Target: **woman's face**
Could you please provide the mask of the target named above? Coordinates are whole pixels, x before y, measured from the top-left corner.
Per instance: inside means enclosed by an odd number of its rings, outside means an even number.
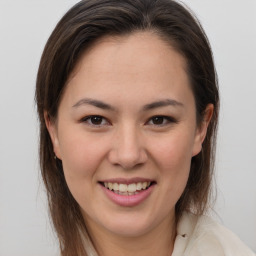
[[[69,80],[59,107],[57,120],[53,123],[47,120],[48,127],[57,157],[62,160],[64,173],[69,189],[81,208],[84,217],[89,229],[126,236],[142,235],[174,220],[175,206],[186,185],[190,169],[191,158],[200,152],[206,130],[206,126],[197,127],[196,118],[195,102],[186,72],[186,63],[182,56],[169,45],[150,32],[142,32],[123,37],[106,37],[98,42],[84,54]]]

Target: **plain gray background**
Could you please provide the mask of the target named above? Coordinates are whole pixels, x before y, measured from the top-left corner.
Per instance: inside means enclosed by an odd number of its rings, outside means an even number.
[[[33,102],[36,74],[41,53],[48,37],[53,29],[56,23],[67,10],[78,1],[72,0],[0,0],[0,116],[1,120],[0,131],[0,256],[44,256],[57,254],[56,240],[52,232],[47,213],[47,203],[45,199],[44,189],[40,179],[37,154],[38,130],[34,101]],[[237,1],[233,0],[186,0],[185,2],[197,15],[204,27],[212,45],[218,74],[221,98],[221,108],[216,171],[218,198],[215,209],[219,216],[219,220],[234,232],[256,252],[256,98],[256,0],[250,0]]]

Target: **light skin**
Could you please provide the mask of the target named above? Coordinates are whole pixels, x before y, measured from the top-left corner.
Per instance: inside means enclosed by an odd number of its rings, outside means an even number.
[[[62,160],[65,177],[70,190],[80,207],[90,234],[100,256],[131,255],[153,255],[166,256],[171,255],[176,234],[175,219],[175,205],[185,188],[189,174],[191,158],[200,152],[201,148],[213,110],[212,104],[207,106],[202,124],[198,125],[196,121],[195,101],[186,71],[186,63],[183,57],[168,44],[151,32],[139,32],[123,37],[106,37],[100,40],[84,54],[69,79],[59,106],[57,119],[52,121],[45,115],[46,123],[53,143],[54,151],[57,157]],[[109,199],[104,192],[99,182],[110,179],[122,178],[129,179],[137,177],[154,181],[151,192],[147,198],[137,205],[129,207],[121,206]]]

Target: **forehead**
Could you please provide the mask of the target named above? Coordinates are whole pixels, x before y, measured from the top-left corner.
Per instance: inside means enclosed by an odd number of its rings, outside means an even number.
[[[122,36],[107,36],[100,39],[88,49],[83,54],[69,79],[66,92],[73,93],[68,88],[72,89],[75,94],[95,94],[106,97],[108,94],[114,96],[118,91],[122,96],[124,92],[133,94],[136,93],[143,93],[143,96],[151,95],[152,98],[156,93],[165,95],[167,90],[172,89],[177,94],[186,94],[190,89],[189,80],[186,71],[186,62],[182,55],[177,52],[171,45],[152,32],[138,32],[133,34]]]
[[[183,56],[177,52],[173,46],[174,44],[159,37],[156,33],[148,31],[143,32],[135,32],[127,35],[117,36],[106,36],[99,39],[84,51],[70,77],[71,79],[83,66],[91,70],[96,66],[102,71],[108,69],[112,69],[112,65],[119,64],[119,68],[129,72],[138,71],[140,67],[146,71],[146,67],[152,70],[156,70],[156,65],[160,68],[164,67],[163,72],[169,68],[175,68],[174,65],[169,65],[173,63],[178,68],[182,68],[185,72],[186,68],[186,62]],[[168,61],[166,57],[170,57]]]

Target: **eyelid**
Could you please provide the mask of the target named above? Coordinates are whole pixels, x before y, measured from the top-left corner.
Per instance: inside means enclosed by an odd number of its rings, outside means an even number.
[[[106,126],[112,125],[110,121],[106,118],[100,115],[89,115],[80,119],[80,122],[93,127],[98,128]],[[150,117],[145,124],[147,125],[159,127],[166,126],[171,124],[178,123],[177,119],[171,116],[161,115],[155,115],[151,117]],[[93,117],[101,118],[103,123],[97,124],[93,124],[91,120]],[[156,124],[152,123],[154,118],[163,118],[163,123],[161,124]]]
[[[81,124],[82,123],[85,123],[90,126],[98,128],[105,126],[107,126],[111,125],[110,121],[106,118],[100,115],[90,115],[86,116],[80,119]],[[105,120],[104,123],[105,124],[94,124],[90,121],[87,120],[89,120],[94,117],[98,117],[103,119],[101,120]]]
[[[171,116],[161,115],[155,115],[151,117],[150,117],[146,123],[146,124],[159,127],[164,126],[175,123],[175,124],[178,123],[177,119]],[[165,119],[165,123],[163,124],[149,124],[149,122],[150,122],[154,119],[152,118],[156,118],[157,117]],[[167,119],[167,123],[166,121]]]

